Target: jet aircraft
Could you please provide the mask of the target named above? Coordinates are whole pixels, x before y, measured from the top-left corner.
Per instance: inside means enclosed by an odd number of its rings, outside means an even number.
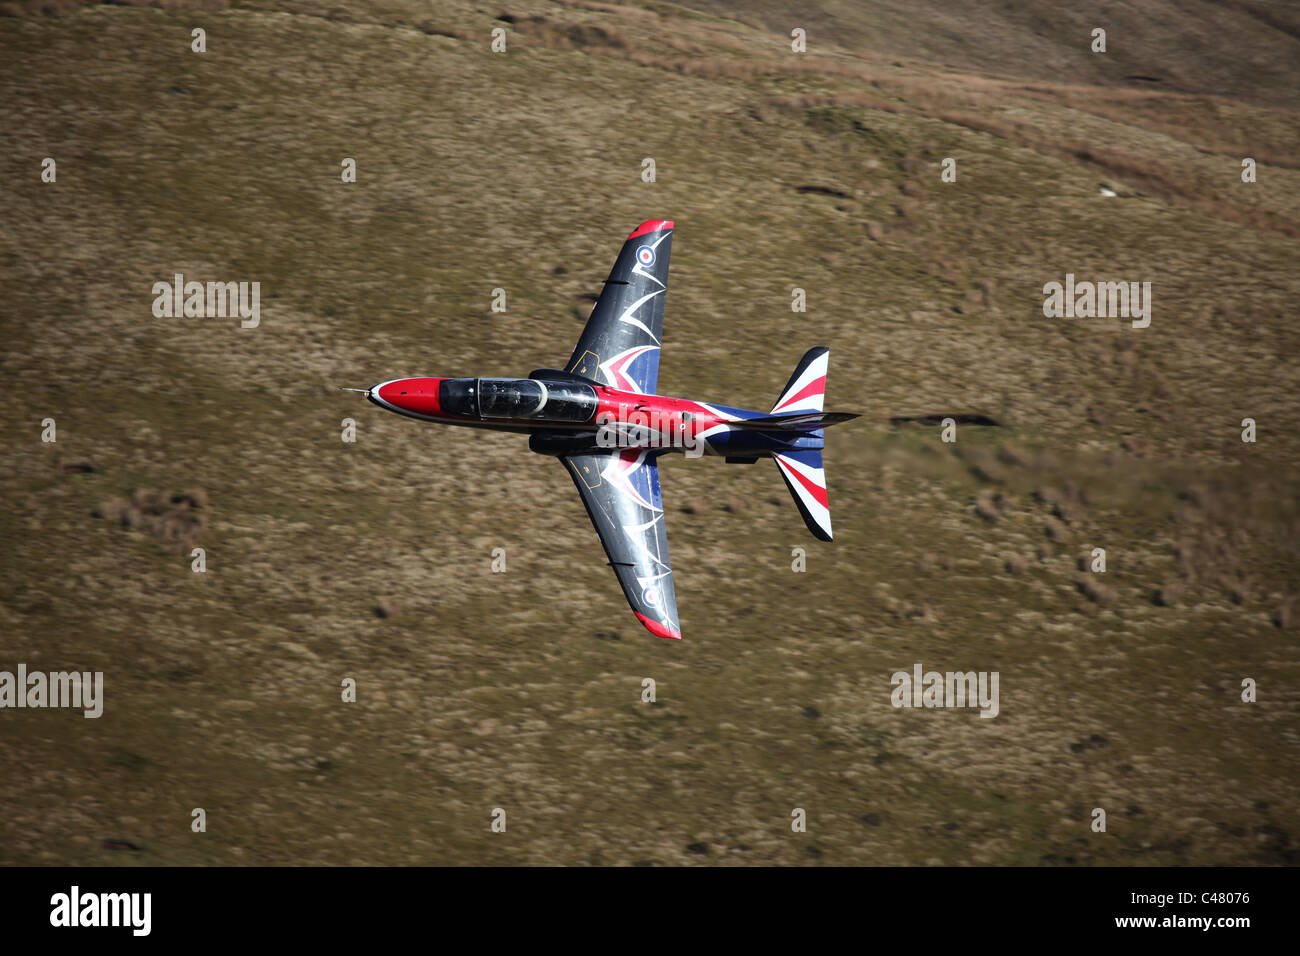
[[[830,542],[832,533],[823,460],[824,428],[859,416],[823,411],[829,350],[816,346],[804,355],[768,413],[656,395],[673,222],[654,219],[641,224],[627,238],[565,369],[536,369],[525,378],[402,378],[359,390],[381,408],[422,421],[528,434],[531,451],[558,458],[568,469],[633,613],[650,632],[664,638],[681,639],[658,467],[660,456],[671,452],[722,457],[726,463],[751,464],[762,458],[773,458],[811,534]]]

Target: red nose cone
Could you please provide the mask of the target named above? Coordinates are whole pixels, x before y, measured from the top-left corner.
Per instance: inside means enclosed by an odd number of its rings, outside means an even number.
[[[440,415],[439,386],[443,379],[431,378],[414,378],[391,381],[383,383],[370,391],[383,404],[399,410],[421,415]]]

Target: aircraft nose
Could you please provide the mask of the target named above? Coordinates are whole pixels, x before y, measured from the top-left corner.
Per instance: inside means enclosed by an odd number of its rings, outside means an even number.
[[[409,378],[380,383],[370,390],[372,400],[383,407],[419,415],[436,415],[440,414],[439,401],[439,387],[440,379],[422,378]]]
[[[403,403],[399,401],[409,392],[405,379],[377,384],[370,392],[386,404],[399,406]]]

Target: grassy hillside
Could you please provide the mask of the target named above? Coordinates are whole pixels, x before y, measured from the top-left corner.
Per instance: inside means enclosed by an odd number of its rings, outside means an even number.
[[[95,721],[61,710],[0,711],[0,821],[0,863],[603,864],[1275,864],[1296,862],[1300,407],[1297,397],[1300,191],[1296,29],[1275,4],[1115,4],[1106,59],[1086,51],[1092,19],[1032,3],[1014,15],[937,3],[819,4],[811,15],[768,3],[737,21],[710,4],[380,2],[355,9],[310,2],[109,6],[18,2],[0,20],[2,368],[0,490],[0,668],[104,670],[105,716]],[[420,426],[335,390],[408,375],[518,374],[564,361],[627,230],[658,216],[677,221],[660,391],[766,409],[807,347],[832,348],[828,407],[865,413],[827,435],[834,544],[809,537],[773,466],[669,460],[662,476],[685,640],[652,639],[632,619],[564,469],[508,435]],[[1001,714],[891,708],[891,673],[924,667],[1001,673]],[[1152,323],[1044,318],[1042,287],[1065,276],[1152,282]],[[261,320],[153,317],[152,284],[173,277],[261,283]],[[945,444],[932,416],[986,415]],[[1095,547],[1108,553],[1104,576],[1082,570]],[[803,24],[809,52],[791,53],[789,29]],[[193,545],[206,549],[207,573],[189,570]],[[1259,160],[1257,183],[1240,181],[1245,156]],[[808,833],[790,832],[793,808],[808,811]],[[657,703],[640,702],[642,678],[657,680]],[[207,810],[207,833],[190,832],[192,808]],[[489,831],[494,807],[507,809],[507,833]],[[1108,810],[1107,833],[1089,830],[1094,807]],[[206,29],[207,53],[190,52],[193,27]],[[357,703],[339,701],[344,678],[358,681]],[[357,183],[340,182],[342,159],[356,159]],[[807,549],[807,573],[790,571],[794,547]],[[505,548],[508,572],[491,573],[492,549]],[[1258,682],[1258,702],[1240,701],[1242,679]],[[507,290],[508,312],[490,312],[494,288]],[[1258,422],[1258,442],[1240,441],[1244,417]],[[42,158],[57,160],[57,182],[41,182]],[[793,288],[807,290],[808,312],[791,312]],[[507,53],[490,52],[492,29],[505,29]]]

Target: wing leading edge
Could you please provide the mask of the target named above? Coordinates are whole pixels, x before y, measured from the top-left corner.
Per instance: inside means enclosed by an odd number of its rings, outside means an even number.
[[[659,637],[681,639],[658,471],[658,454],[652,450],[612,449],[606,452],[567,456],[562,458],[574,481],[632,611],[648,630]]]
[[[657,385],[673,225],[673,221],[651,220],[641,224],[626,240],[566,368],[570,372],[579,374],[616,388],[643,393],[654,393]]]

